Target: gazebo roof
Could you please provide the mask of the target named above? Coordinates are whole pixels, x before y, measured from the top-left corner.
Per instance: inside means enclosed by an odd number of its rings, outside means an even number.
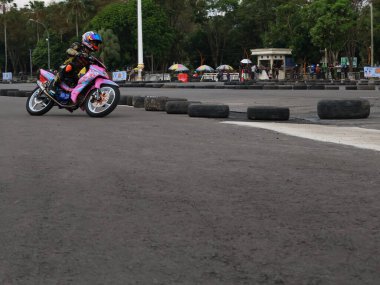
[[[282,48],[263,48],[261,49],[251,49],[251,55],[291,55],[292,53],[292,49]]]

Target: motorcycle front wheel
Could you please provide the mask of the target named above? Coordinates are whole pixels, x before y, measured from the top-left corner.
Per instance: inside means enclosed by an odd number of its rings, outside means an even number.
[[[32,94],[28,96],[26,103],[26,109],[29,114],[33,116],[39,116],[43,115],[49,111],[53,106],[54,102],[44,94],[42,92],[39,88],[36,88],[32,93]]]
[[[86,99],[85,104],[85,109],[87,114],[92,117],[103,117],[111,113],[117,106],[120,99],[120,91],[117,86],[109,85],[103,85],[97,90],[93,90]],[[99,99],[96,98],[96,92],[99,91]]]

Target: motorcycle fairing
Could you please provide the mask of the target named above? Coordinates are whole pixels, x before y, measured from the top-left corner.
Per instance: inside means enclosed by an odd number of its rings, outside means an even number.
[[[41,76],[47,80],[49,82],[54,80],[55,76],[54,74],[46,70],[42,69],[40,69],[40,76]],[[61,81],[60,86],[61,88],[66,91],[70,92],[74,89],[72,88],[70,88],[66,83],[62,82]],[[40,81],[44,81],[42,80],[40,79]]]
[[[119,87],[119,85],[112,81],[108,79],[102,78],[97,78],[95,82],[95,88],[97,88],[97,89],[101,87],[101,85],[105,84],[109,85],[113,85]]]
[[[71,99],[73,103],[76,103],[77,99],[78,96],[85,87],[89,85],[90,82],[94,80],[94,78],[101,76],[102,77],[108,78],[108,76],[104,68],[94,65],[90,65],[90,67],[87,73],[82,76],[79,80],[77,86],[72,90],[71,95]]]
[[[49,81],[50,81],[54,80],[54,76],[55,78],[54,74],[46,70],[42,69],[40,69],[40,76],[42,76]]]

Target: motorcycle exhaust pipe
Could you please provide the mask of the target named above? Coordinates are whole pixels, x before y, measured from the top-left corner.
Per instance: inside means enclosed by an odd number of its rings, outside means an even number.
[[[59,106],[65,108],[72,107],[74,106],[70,106],[64,105],[59,102],[51,95],[50,95],[41,81],[37,80],[37,84],[39,88],[43,91],[45,95]]]
[[[55,98],[52,97],[47,91],[45,87],[41,81],[37,80],[37,84],[38,86],[43,92],[47,97],[54,101],[54,102],[59,104],[60,103],[56,101]]]

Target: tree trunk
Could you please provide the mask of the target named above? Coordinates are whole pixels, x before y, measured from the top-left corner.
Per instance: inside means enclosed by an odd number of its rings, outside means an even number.
[[[79,36],[78,21],[78,15],[76,12],[75,16],[76,24],[76,33],[78,39]]]

